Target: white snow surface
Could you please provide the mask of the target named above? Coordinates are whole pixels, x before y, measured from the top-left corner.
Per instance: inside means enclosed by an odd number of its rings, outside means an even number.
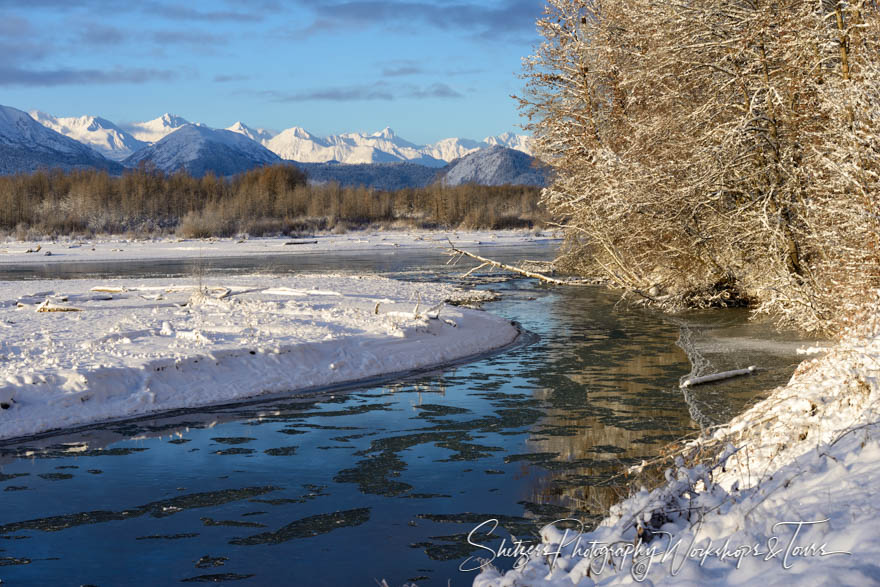
[[[525,230],[493,231],[466,231],[391,230],[354,232],[342,235],[324,234],[300,238],[283,237],[186,239],[170,238],[144,239],[131,239],[120,237],[99,237],[91,239],[63,237],[56,240],[30,241],[18,241],[11,238],[0,242],[0,265],[45,264],[73,262],[177,259],[195,259],[217,257],[242,257],[256,255],[293,255],[318,252],[379,251],[429,249],[444,250],[450,242],[462,248],[555,244],[561,241],[550,233],[535,233]]]
[[[265,146],[265,142],[273,138],[278,133],[262,128],[253,128],[239,121],[224,129],[241,134],[256,142]]]
[[[35,120],[44,126],[94,149],[109,159],[120,161],[147,145],[108,120],[95,116],[90,115],[75,117],[58,117],[33,109],[29,114]]]
[[[464,292],[447,285],[432,283],[406,283],[373,276],[278,276],[256,275],[205,279],[137,279],[0,282],[0,408],[0,439],[176,409],[216,404],[268,393],[295,392],[444,364],[513,343],[519,332],[511,323],[486,312],[445,305],[444,300],[486,297],[486,292]]]
[[[507,132],[493,137],[486,137],[483,141],[486,145],[491,146],[497,145],[520,151],[529,155],[533,155],[532,144],[532,138],[527,135],[517,135]]]
[[[157,142],[169,134],[182,127],[191,123],[180,116],[166,113],[161,116],[153,120],[142,122],[134,122],[123,126],[137,140],[147,143],[153,143]]]
[[[880,583],[880,539],[877,532],[880,516],[877,492],[880,487],[880,301],[826,355],[801,363],[789,383],[732,421],[689,446],[690,452],[706,446],[710,453],[723,449],[716,459],[688,467],[680,456],[666,473],[666,483],[652,491],[642,490],[616,506],[596,530],[580,535],[574,529],[567,534],[551,525],[542,531],[541,553],[503,575],[489,565],[474,581],[474,586],[577,586],[623,584],[668,585],[875,585]],[[634,565],[632,553],[639,525],[655,536],[642,545]],[[620,548],[612,566],[602,548],[613,544]],[[484,550],[486,560],[494,554]]]
[[[451,162],[472,152],[488,146],[487,140],[481,142],[473,140],[458,138],[446,138],[425,147],[426,153],[434,158],[448,162]]]

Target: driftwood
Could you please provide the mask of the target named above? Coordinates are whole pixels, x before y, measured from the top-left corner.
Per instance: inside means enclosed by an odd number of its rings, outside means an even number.
[[[49,298],[46,298],[42,303],[38,305],[35,311],[39,313],[46,312],[77,312],[82,311],[78,308],[67,306],[59,305],[51,302]]]
[[[680,384],[682,388],[726,379],[751,374],[757,370],[756,366],[750,366],[747,368],[721,372],[704,376],[692,377],[687,379]]]
[[[538,273],[502,263],[474,254],[456,247],[449,241],[451,254],[461,256],[465,256],[479,261],[482,264],[466,272],[463,277],[467,277],[484,267],[490,266],[539,280],[556,285],[582,285],[586,283],[578,280],[561,280]]]

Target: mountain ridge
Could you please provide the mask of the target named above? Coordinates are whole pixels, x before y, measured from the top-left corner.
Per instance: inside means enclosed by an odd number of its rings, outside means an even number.
[[[139,140],[109,120],[93,115],[85,115],[77,117],[56,117],[50,114],[37,110],[33,110],[28,113],[36,121],[48,128],[90,147],[108,159],[119,161],[148,144]]]
[[[67,170],[85,168],[98,168],[113,172],[121,172],[122,166],[106,158],[92,148],[47,127],[34,120],[28,113],[11,107],[0,105],[0,174],[24,172],[32,172],[42,168],[58,168]]]
[[[126,166],[135,167],[144,163],[150,163],[163,172],[169,173],[184,170],[197,178],[209,173],[213,173],[219,176],[229,176],[244,172],[259,166],[276,164],[281,162],[280,158],[269,150],[250,139],[238,133],[223,129],[218,130],[194,124],[188,124],[173,131],[154,144],[139,150],[123,161]]]
[[[475,184],[494,186],[507,184],[528,185],[542,187],[548,184],[549,172],[546,167],[535,166],[536,159],[520,151],[499,145],[493,146],[470,153],[452,162],[444,171],[439,180],[445,185],[452,186]]]

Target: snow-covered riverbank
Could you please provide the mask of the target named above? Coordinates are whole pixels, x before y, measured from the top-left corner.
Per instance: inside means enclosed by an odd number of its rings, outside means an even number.
[[[450,286],[433,283],[405,283],[377,277],[312,276],[257,276],[213,277],[200,284],[194,279],[77,280],[0,282],[0,430],[0,439],[168,410],[219,403],[270,392],[304,390],[448,363],[507,345],[516,339],[518,330],[507,321],[484,312],[445,305],[444,300],[478,299],[487,292],[462,292]]]
[[[802,585],[867,585],[880,583],[880,541],[875,526],[880,520],[877,496],[880,480],[880,309],[876,309],[827,355],[801,363],[790,383],[682,454],[699,457],[687,463],[680,456],[666,473],[666,483],[652,491],[643,490],[614,507],[606,520],[594,532],[561,531],[550,526],[543,531],[544,543],[530,545],[539,553],[519,568],[502,575],[487,565],[474,584],[480,586],[560,586],[605,584],[691,585],[721,584]],[[487,549],[479,555],[487,559],[500,555]],[[717,455],[721,455],[697,465],[700,456]],[[645,545],[638,542],[638,533],[647,538]],[[483,544],[496,548],[500,539]]]
[[[56,240],[20,241],[9,238],[0,243],[0,265],[36,264],[69,262],[117,261],[172,259],[202,259],[222,257],[237,257],[331,252],[377,251],[429,249],[443,250],[451,242],[462,248],[551,244],[559,242],[552,234],[521,230],[499,231],[460,231],[389,230],[385,231],[362,231],[339,235],[325,234],[300,238],[277,237],[259,238],[180,239],[175,238],[133,239],[118,237],[101,237],[89,238],[63,237]]]

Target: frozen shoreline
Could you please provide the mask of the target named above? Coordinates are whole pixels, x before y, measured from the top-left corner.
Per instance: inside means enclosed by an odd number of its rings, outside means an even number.
[[[498,231],[365,230],[340,235],[328,234],[297,238],[289,237],[185,239],[172,238],[141,239],[118,237],[76,238],[64,236],[56,240],[20,241],[9,238],[0,242],[0,269],[4,265],[25,265],[69,262],[203,259],[226,257],[242,257],[264,255],[291,255],[320,252],[342,252],[434,249],[445,250],[450,241],[462,248],[545,244],[550,245],[560,242],[552,233],[520,230]]]
[[[0,408],[0,438],[6,439],[109,420],[232,401],[262,394],[311,389],[444,364],[511,344],[519,332],[510,322],[485,312],[442,304],[446,300],[480,299],[486,292],[463,292],[444,284],[400,282],[372,276],[255,276],[213,277],[201,284],[193,279],[44,280],[0,283]]]
[[[473,583],[479,587],[637,584],[656,585],[754,584],[771,585],[865,585],[880,582],[880,538],[875,531],[880,515],[875,493],[880,485],[880,309],[880,304],[824,356],[802,362],[789,383],[744,413],[681,452],[692,458],[687,465],[680,455],[666,472],[666,482],[652,491],[642,490],[613,507],[608,517],[592,532],[563,531],[549,526],[542,531],[543,543],[531,544],[538,552],[519,568],[503,574],[488,565]],[[487,559],[494,555],[488,550],[478,555]],[[636,538],[640,528],[645,544]]]

